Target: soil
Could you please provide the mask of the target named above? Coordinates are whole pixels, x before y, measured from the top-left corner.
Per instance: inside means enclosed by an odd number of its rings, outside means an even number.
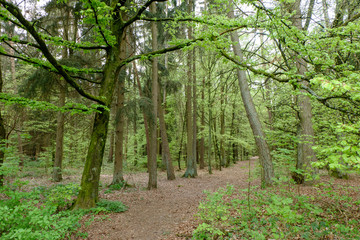
[[[190,239],[193,231],[196,225],[197,220],[195,215],[200,201],[207,197],[203,190],[214,191],[229,184],[244,188],[248,187],[249,181],[248,182],[249,164],[253,170],[257,162],[255,157],[248,161],[243,161],[221,171],[214,171],[212,175],[208,173],[207,169],[202,170],[198,170],[198,177],[190,179],[181,178],[183,171],[177,171],[175,180],[169,182],[166,178],[166,173],[162,172],[158,172],[158,189],[149,191],[146,189],[148,178],[147,173],[140,173],[125,175],[126,181],[134,187],[106,194],[102,192],[99,198],[122,201],[129,208],[126,212],[109,214],[105,220],[98,216],[96,220],[88,227],[84,227],[80,230],[88,233],[87,239],[91,239],[95,240],[102,239],[122,240],[133,239],[139,240],[172,239]],[[107,175],[101,175],[101,182],[108,185],[111,181],[111,176]],[[259,180],[252,180],[251,185],[259,184]]]

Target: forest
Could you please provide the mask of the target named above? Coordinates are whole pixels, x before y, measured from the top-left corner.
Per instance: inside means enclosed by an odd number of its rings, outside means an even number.
[[[0,0],[0,239],[360,239],[360,2],[355,0],[86,0]]]

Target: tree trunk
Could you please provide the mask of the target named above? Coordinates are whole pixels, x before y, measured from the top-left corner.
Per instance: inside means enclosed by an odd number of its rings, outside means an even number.
[[[57,119],[56,140],[56,146],[54,164],[52,177],[54,182],[60,182],[62,179],[62,171],[63,151],[64,129],[65,118],[65,114],[61,112],[57,112]],[[65,106],[66,92],[66,83],[63,87],[60,83],[59,86],[60,90],[59,103],[59,107],[61,107]]]
[[[111,133],[110,140],[109,152],[108,159],[108,163],[112,163],[114,160],[114,144],[115,140],[114,142],[115,136],[114,131]]]
[[[186,107],[187,115],[186,113],[187,133],[187,168],[185,173],[183,177],[197,177],[196,160],[196,139],[193,138],[196,137],[196,117],[193,111],[194,100],[193,99],[194,96],[192,92],[192,86],[194,83],[193,70],[194,66],[193,61],[194,61],[192,52],[188,52],[188,58],[187,56],[188,66],[187,76],[188,78],[188,83],[186,86]],[[188,11],[190,14],[193,10],[193,0],[188,0]],[[188,39],[192,39],[192,27],[188,27]]]
[[[23,145],[21,134],[22,128],[23,130],[24,117],[23,115],[18,117],[20,122],[18,128],[19,131],[17,133],[18,147],[19,165],[20,171],[21,171],[24,165]],[[21,111],[22,114],[25,114],[25,112],[23,108]]]
[[[150,138],[149,151],[150,156],[148,164],[149,177],[148,186],[148,190],[152,189],[157,188],[157,116],[158,94],[158,62],[157,58],[152,58],[152,89],[151,87],[152,96],[151,98],[153,106],[152,107],[152,111],[153,117],[149,123]],[[156,22],[151,22],[152,42],[152,49],[153,51],[157,50],[157,27]],[[152,3],[150,6],[150,10],[154,15],[156,12],[156,4]]]
[[[205,167],[205,162],[204,158],[205,150],[205,142],[204,133],[203,133],[205,130],[205,105],[202,106],[201,115],[201,132],[202,130],[201,138],[199,144],[199,167],[200,169],[204,169]],[[204,103],[205,99],[205,93],[204,95],[205,87],[205,78],[204,76],[202,83],[201,95],[202,103]]]
[[[220,137],[221,135],[220,144],[221,163],[222,168],[223,167],[225,166],[228,167],[229,165],[226,160],[225,149],[224,137],[225,133],[225,112],[224,93],[224,85],[222,85],[221,88],[221,101],[220,99],[221,105],[220,124]]]
[[[65,114],[61,112],[58,112],[57,120],[56,141],[56,146],[54,163],[53,170],[53,181],[58,182],[62,181],[62,168],[64,141],[64,132]],[[62,82],[59,78],[58,82],[60,92],[59,99],[59,106],[61,107],[65,106],[67,84],[65,82],[64,86],[60,83]],[[64,39],[68,41],[69,40],[68,31],[70,14],[68,9],[66,8],[65,18],[63,20],[63,29]],[[68,58],[68,49],[65,45],[62,49],[62,58],[64,59]]]
[[[259,160],[262,168],[261,175],[262,185],[272,185],[273,180],[274,176],[274,171],[271,157],[269,148],[257,113],[250,92],[245,71],[237,68],[237,75],[241,94],[243,102],[246,112],[255,140],[256,144],[259,154]],[[240,58],[240,61],[243,61],[243,56],[242,51],[239,42],[239,38],[236,32],[231,32],[230,36],[233,43],[233,50],[235,55]],[[232,3],[230,9],[229,15],[228,13],[229,18],[234,18],[234,13]]]
[[[149,125],[149,121],[145,113],[143,112],[144,125],[145,129],[146,139],[146,149],[148,161],[149,163],[150,149],[149,143],[150,144]],[[143,97],[143,95],[140,81],[135,61],[133,62],[135,78],[136,79],[139,92],[140,97]]]
[[[170,180],[174,180],[175,178],[174,168],[173,165],[170,152],[168,140],[164,115],[165,115],[164,110],[160,102],[160,98],[159,97],[158,113],[160,128],[161,137],[162,149],[162,158],[165,162],[167,171],[167,179]]]
[[[98,191],[100,175],[106,140],[107,138],[108,125],[110,117],[110,112],[100,107],[99,107],[94,119],[93,128],[91,133],[90,142],[86,158],[85,165],[82,176],[79,194],[74,206],[73,209],[86,209],[95,207],[98,200]],[[114,45],[108,54],[104,68],[104,75],[100,86],[99,95],[104,97],[107,108],[110,107],[115,87],[115,80],[118,80],[119,70],[118,64],[120,53],[120,40],[117,48]]]
[[[299,109],[298,117],[299,121],[298,130],[298,138],[299,142],[297,146],[297,158],[296,169],[303,171],[308,171],[312,173],[310,174],[315,174],[315,169],[311,167],[311,162],[315,162],[317,160],[314,152],[312,148],[314,144],[314,133],[312,121],[312,108],[309,97],[306,94],[306,90],[301,90],[297,98],[297,102]],[[291,19],[292,23],[297,29],[302,30],[302,22],[300,4],[301,0],[298,0],[294,3],[288,7],[288,11],[296,11],[296,13]],[[305,75],[306,69],[306,63],[302,58],[295,57],[297,71],[299,75]],[[295,181],[300,184],[305,181],[305,174],[301,172],[297,172],[292,175]],[[308,19],[311,17],[312,7],[310,3],[308,15]],[[301,81],[300,84],[307,86],[310,84],[305,81]]]
[[[0,171],[2,167],[4,160],[4,151],[3,151],[5,142],[6,134],[4,125],[4,121],[2,117],[1,110],[0,113],[0,147],[1,145],[0,152]],[[3,83],[2,72],[2,68],[1,55],[0,58],[0,93],[2,93]],[[0,172],[0,187],[3,186],[3,182],[4,176],[2,172]]]
[[[112,185],[121,183],[124,181],[123,174],[123,165],[124,155],[123,151],[124,133],[124,110],[123,112],[124,104],[124,95],[125,91],[124,90],[125,74],[126,74],[125,70],[121,70],[120,76],[119,83],[117,91],[117,99],[116,108],[117,110],[115,123],[115,150],[114,169],[113,176]]]
[[[193,84],[193,98],[192,96],[193,104],[193,110],[192,114],[193,120],[193,140],[192,157],[194,162],[193,163],[195,171],[196,172],[195,175],[197,175],[196,168],[197,168],[196,163],[197,165],[197,89],[196,66],[196,48],[193,49],[192,60],[193,66],[192,70]],[[194,5],[194,0],[192,0],[192,5]],[[194,6],[192,6],[193,8],[194,11]]]

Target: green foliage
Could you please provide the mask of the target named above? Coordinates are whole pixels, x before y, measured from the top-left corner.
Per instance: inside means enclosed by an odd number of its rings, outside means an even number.
[[[119,183],[110,185],[107,190],[104,191],[104,193],[111,193],[116,190],[119,190],[124,189],[127,185],[128,187],[128,185],[126,181],[122,181]]]
[[[0,239],[7,239],[65,239],[77,231],[80,226],[79,222],[84,214],[84,212],[74,211],[59,211],[60,208],[67,204],[70,195],[73,196],[72,190],[76,187],[73,184],[57,186],[49,189],[42,187],[35,188],[31,191],[27,192],[20,191],[14,189],[20,189],[20,185],[27,184],[21,181],[16,181],[10,185],[7,185],[0,189]]]
[[[101,211],[102,210],[106,212],[116,212],[114,213],[124,212],[127,210],[127,206],[125,206],[122,202],[118,201],[112,201],[104,199],[101,199],[100,201],[96,203],[98,209],[99,207]]]
[[[220,188],[217,192],[211,193],[207,193],[207,199],[200,203],[198,215],[202,222],[196,229],[193,234],[194,239],[229,239],[233,238],[250,239],[324,239],[336,237],[338,239],[358,239],[360,226],[360,222],[356,214],[352,214],[354,209],[358,209],[358,200],[350,198],[355,192],[359,192],[360,188],[346,187],[342,186],[335,188],[329,184],[321,184],[317,186],[317,193],[309,195],[297,195],[287,189],[275,189],[261,190],[252,188],[248,194],[247,189],[236,192],[232,186],[229,186],[225,189]]]
[[[78,113],[83,113],[90,114],[96,112],[100,112],[99,108],[100,109],[104,109],[108,111],[109,110],[106,106],[95,104],[93,104],[89,107],[83,104],[75,103],[68,103],[63,107],[59,107],[54,104],[45,101],[41,101],[33,100],[27,98],[15,96],[10,94],[2,93],[0,93],[0,101],[8,105],[17,104],[15,105],[26,107],[24,106],[29,107],[32,109],[43,110],[43,111],[48,110],[65,112]]]

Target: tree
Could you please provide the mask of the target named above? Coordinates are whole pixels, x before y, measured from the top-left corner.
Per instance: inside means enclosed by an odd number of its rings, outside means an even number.
[[[174,46],[155,51],[137,55],[124,59],[120,59],[120,54],[122,42],[122,37],[125,29],[140,19],[145,10],[154,2],[163,1],[161,0],[149,0],[142,4],[132,3],[129,1],[115,1],[108,5],[106,3],[95,0],[84,1],[82,13],[84,14],[83,22],[87,24],[93,25],[94,39],[93,43],[78,43],[57,38],[54,38],[41,31],[36,24],[34,24],[26,19],[19,8],[13,4],[4,0],[1,0],[0,3],[6,10],[7,15],[3,14],[1,18],[9,20],[19,28],[23,29],[29,33],[34,40],[30,42],[21,39],[16,42],[19,44],[26,44],[41,51],[46,60],[40,59],[33,59],[27,56],[11,55],[3,50],[1,54],[6,56],[15,57],[32,64],[35,64],[58,74],[73,88],[82,96],[87,99],[97,103],[93,124],[90,141],[81,182],[81,189],[75,204],[74,208],[92,208],[98,200],[98,188],[101,168],[107,134],[107,130],[110,114],[108,110],[111,104],[117,79],[121,68],[130,62],[137,59],[146,58],[154,55],[177,50],[192,44],[196,40],[184,42]],[[72,69],[61,65],[49,48],[50,44],[66,44],[74,50],[101,51],[105,54],[104,59],[104,65],[102,69]],[[90,93],[83,88],[79,82],[87,81],[98,86],[97,94]],[[80,78],[77,74],[83,72],[103,75],[100,80],[84,79]],[[129,20],[125,21],[123,15],[129,15]],[[134,4],[130,8],[128,4]]]
[[[189,50],[187,58],[187,63],[188,67],[187,74],[188,81],[186,85],[186,115],[187,137],[187,143],[186,147],[187,155],[187,159],[186,172],[184,173],[184,177],[192,177],[192,178],[197,176],[196,155],[196,94],[196,76],[194,76],[195,72],[194,54]],[[194,0],[188,0],[188,11],[189,13],[193,12],[194,6]],[[188,39],[193,39],[192,32],[193,30],[191,26],[187,28],[188,34]]]
[[[274,171],[269,148],[268,144],[257,113],[251,96],[249,87],[248,85],[245,71],[238,68],[236,71],[237,75],[242,98],[249,122],[254,135],[255,140],[256,144],[259,154],[260,162],[262,169],[262,183],[266,185],[272,185],[273,180],[274,176]],[[238,37],[235,31],[230,33],[234,55],[238,57],[239,61],[243,61],[243,55],[240,46]],[[229,18],[234,18],[234,12],[232,4],[228,14]]]
[[[158,188],[157,187],[157,129],[158,104],[158,62],[157,58],[152,58],[152,80],[151,91],[152,113],[152,117],[149,123],[149,128],[150,134],[149,141],[150,139],[149,150],[149,155],[150,155],[148,164],[149,178],[148,185],[148,189]],[[157,44],[157,29],[156,22],[151,22],[152,46],[152,51],[156,51],[158,47]],[[156,14],[156,6],[154,2],[150,6],[151,13]]]
[[[1,110],[0,113],[0,142],[1,146],[0,153],[0,187],[4,186],[3,185],[4,174],[1,170],[3,169],[1,169],[3,165],[4,159],[4,152],[3,148],[4,148],[6,134],[4,125],[4,121],[2,117]],[[2,91],[3,85],[2,68],[1,55],[0,57],[0,94]]]

